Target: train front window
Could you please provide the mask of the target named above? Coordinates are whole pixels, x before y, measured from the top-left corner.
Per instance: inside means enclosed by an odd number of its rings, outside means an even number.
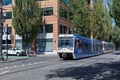
[[[58,43],[58,47],[73,47],[73,38],[59,38]]]

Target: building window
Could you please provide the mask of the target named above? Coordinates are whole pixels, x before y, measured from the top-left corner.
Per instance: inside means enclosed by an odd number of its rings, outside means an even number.
[[[51,24],[47,25],[45,25],[45,32],[48,33],[53,33],[53,25]]]
[[[40,28],[39,33],[43,33],[43,25],[41,25]]]
[[[67,27],[62,25],[60,25],[60,34],[66,34],[67,32]]]
[[[53,33],[53,24],[48,24],[46,25],[45,26],[45,33]],[[44,31],[42,30],[44,30],[43,26],[44,28],[43,24],[40,28],[39,33],[43,33]]]
[[[66,5],[68,4],[68,0],[59,0],[62,2]]]
[[[12,0],[3,0],[3,5],[8,5],[12,4]]]
[[[68,12],[62,8],[60,8],[60,17],[64,17],[62,18],[68,19]]]
[[[11,34],[12,34],[12,28],[10,27],[8,27],[8,32],[6,33]]]
[[[48,16],[53,15],[53,7],[48,7],[46,8],[42,8],[42,11],[44,16]]]
[[[12,12],[6,12],[6,16],[5,19],[12,19]]]

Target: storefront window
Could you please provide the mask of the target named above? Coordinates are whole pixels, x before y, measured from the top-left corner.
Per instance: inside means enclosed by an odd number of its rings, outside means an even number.
[[[22,40],[16,40],[16,48],[22,49],[23,48],[22,45]]]
[[[53,44],[53,43],[52,39],[36,39],[36,51],[37,53],[42,52],[52,52],[53,48],[52,50]]]

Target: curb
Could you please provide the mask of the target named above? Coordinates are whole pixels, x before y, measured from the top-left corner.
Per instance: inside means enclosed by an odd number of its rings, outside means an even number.
[[[59,56],[56,54],[38,54],[37,57],[44,56]]]

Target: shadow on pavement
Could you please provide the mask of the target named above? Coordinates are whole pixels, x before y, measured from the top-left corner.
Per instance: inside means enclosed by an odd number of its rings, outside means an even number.
[[[48,80],[54,78],[70,78],[78,80],[120,80],[120,62],[113,62],[111,63],[98,63],[90,66],[74,67],[67,68],[63,68],[56,70],[51,71],[51,73],[46,75],[46,79]]]
[[[120,55],[120,52],[114,52],[114,55]]]

